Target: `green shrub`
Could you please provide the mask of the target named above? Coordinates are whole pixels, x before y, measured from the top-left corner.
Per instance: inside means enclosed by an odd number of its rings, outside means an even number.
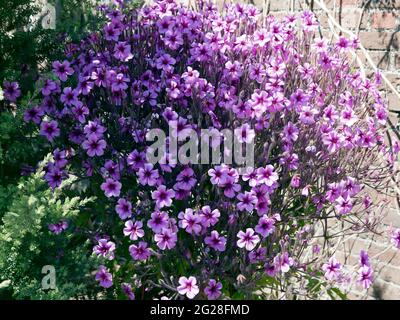
[[[53,299],[94,298],[96,291],[93,277],[90,273],[95,269],[90,254],[90,244],[77,231],[73,221],[79,214],[80,208],[92,202],[95,198],[68,197],[65,189],[71,186],[74,178],[67,179],[60,190],[51,191],[43,180],[43,167],[30,177],[21,178],[11,202],[3,218],[3,224],[0,228],[0,284],[3,283],[1,291],[5,297],[20,299]],[[41,274],[44,265],[51,265],[55,267],[56,275],[56,289],[43,290],[41,282],[45,274]],[[70,223],[68,231],[57,235],[52,233],[48,228],[48,224],[60,221],[62,219],[68,219]]]

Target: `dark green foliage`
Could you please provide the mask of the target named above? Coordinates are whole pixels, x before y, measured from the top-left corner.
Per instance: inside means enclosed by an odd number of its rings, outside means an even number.
[[[95,199],[93,198],[66,197],[62,188],[52,192],[42,178],[43,172],[41,167],[38,172],[28,178],[22,178],[3,218],[3,224],[0,228],[0,285],[0,296],[19,299],[50,299],[93,298],[98,288],[91,273],[96,267],[91,256],[91,247],[84,237],[80,237],[74,230],[73,220],[79,215],[79,209]],[[56,276],[56,290],[43,290],[41,282],[43,277],[42,268],[46,265],[55,266]],[[51,233],[48,228],[48,224],[60,221],[62,218],[71,221],[68,230],[58,235]],[[63,183],[64,188],[71,184],[74,179],[71,178]]]

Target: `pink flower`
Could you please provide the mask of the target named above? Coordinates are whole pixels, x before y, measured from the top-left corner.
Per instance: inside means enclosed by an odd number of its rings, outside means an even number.
[[[267,215],[263,215],[259,220],[259,221],[256,227],[255,226],[255,231],[264,237],[264,238],[267,237],[275,231],[275,221],[273,218],[269,218]]]
[[[145,234],[142,228],[143,227],[143,223],[141,221],[137,221],[133,222],[132,220],[129,220],[125,222],[125,227],[123,230],[124,235],[127,236],[132,240],[136,240],[139,238],[140,238],[144,237],[144,233]]]
[[[393,231],[391,235],[391,242],[396,248],[400,249],[400,229],[397,229]]]
[[[156,202],[157,209],[158,208],[163,208],[164,206],[169,207],[172,205],[172,200],[175,196],[175,192],[172,190],[167,189],[165,185],[160,185],[157,189],[157,190],[152,192],[152,197]]]
[[[167,213],[162,211],[156,211],[151,214],[151,219],[148,220],[147,225],[148,227],[152,229],[152,231],[156,233],[160,233],[163,229],[168,227],[168,220],[169,218]]]
[[[214,184],[221,185],[225,183],[228,178],[228,170],[226,166],[222,165],[218,166],[217,166],[213,169],[208,170],[208,174],[211,178],[210,180],[212,184]]]
[[[257,197],[251,192],[247,192],[238,194],[237,199],[241,202],[238,202],[237,206],[238,210],[243,211],[252,212],[257,202]]]
[[[99,256],[101,256],[109,260],[113,260],[114,259],[115,243],[106,239],[101,239],[98,241],[98,245],[94,246],[93,251],[93,252]]]
[[[274,171],[274,169],[272,165],[268,165],[264,168],[260,168],[257,170],[258,178],[258,182],[261,183],[265,184],[270,187],[276,182],[277,182],[279,178],[278,174]]]
[[[322,266],[322,269],[325,273],[325,278],[332,281],[332,280],[336,280],[338,279],[340,275],[340,271],[342,267],[340,263],[334,258],[336,257],[331,257],[328,262]]]
[[[237,80],[238,79],[242,76],[243,72],[242,66],[241,65],[238,61],[234,61],[233,63],[230,61],[229,61],[225,63],[225,67],[224,74],[228,77],[233,80]]]
[[[342,141],[342,137],[337,134],[337,133],[333,131],[323,136],[323,142],[327,147],[328,151],[331,153],[335,153],[341,146]]]
[[[157,245],[161,250],[172,249],[175,247],[177,240],[177,234],[173,232],[169,229],[165,228],[166,229],[162,229],[160,233],[155,234],[154,239],[157,243]]]
[[[283,132],[283,136],[286,140],[295,142],[298,138],[299,132],[298,128],[291,122],[290,123],[290,120],[284,128]]]
[[[179,280],[179,284],[180,284],[177,288],[179,294],[188,296],[187,297],[187,298],[192,299],[199,293],[199,289],[197,285],[197,281],[195,277],[191,276],[188,278],[184,277],[180,277]]]
[[[202,229],[201,221],[201,217],[197,214],[194,213],[192,209],[189,208],[185,210],[185,213],[181,212],[179,213],[178,218],[180,219],[179,223],[179,227],[183,228],[187,232],[191,234],[196,234],[196,235],[200,233]]]
[[[105,266],[101,265],[98,270],[95,277],[96,281],[99,281],[101,286],[105,288],[108,288],[112,286],[113,284],[112,279],[113,281],[112,275]]]
[[[246,169],[246,173],[244,175],[243,173],[242,180],[244,181],[248,181],[249,186],[251,187],[255,187],[258,183],[257,175],[257,171],[250,167]]]
[[[335,207],[339,214],[342,215],[348,214],[352,210],[353,204],[352,206],[352,201],[350,197],[342,198],[344,197],[340,196],[335,200]]]
[[[199,214],[202,220],[202,224],[206,227],[214,226],[218,221],[220,216],[220,211],[217,209],[211,210],[210,206],[203,206],[201,209]]]
[[[373,281],[373,271],[371,267],[366,265],[363,265],[358,271],[358,276],[357,281],[364,289],[368,289],[372,283]]]
[[[250,128],[250,126],[246,123],[247,124],[243,124],[240,128],[235,129],[234,132],[236,137],[240,143],[252,143],[254,139],[255,135],[255,134],[254,130]]]
[[[129,251],[132,258],[132,259],[137,260],[141,260],[143,261],[148,259],[151,255],[151,253],[147,246],[147,243],[142,241],[140,241],[138,245],[136,245],[134,244],[129,246]]]
[[[118,197],[120,194],[121,188],[122,186],[120,182],[112,179],[111,178],[107,178],[105,182],[101,184],[101,188],[105,193],[106,197]]]
[[[239,239],[237,242],[237,246],[240,248],[244,248],[249,251],[253,250],[255,247],[260,241],[260,240],[259,236],[254,234],[254,230],[252,228],[248,228],[247,227],[246,232],[240,231],[238,232],[237,236]]]
[[[282,254],[278,254],[274,259],[274,263],[277,271],[278,270],[282,272],[282,273],[286,273],[289,271],[291,266],[293,266],[294,262],[294,260],[290,257],[289,256],[287,252],[286,252]]]

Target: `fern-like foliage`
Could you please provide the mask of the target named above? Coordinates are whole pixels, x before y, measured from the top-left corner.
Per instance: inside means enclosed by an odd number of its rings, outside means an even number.
[[[74,178],[67,179],[61,188],[53,191],[48,188],[42,177],[44,173],[42,166],[35,174],[22,179],[14,191],[11,203],[3,217],[3,223],[0,229],[0,293],[7,298],[24,299],[56,299],[93,298],[96,293],[91,272],[95,268],[90,254],[89,244],[74,226],[74,220],[79,214],[79,210],[95,198],[67,197],[63,190],[73,182]],[[55,269],[56,289],[42,290],[42,280],[45,275],[41,273],[44,265],[53,265]],[[69,228],[64,232],[57,235],[52,233],[48,228],[48,223],[54,223],[64,219],[70,221]]]

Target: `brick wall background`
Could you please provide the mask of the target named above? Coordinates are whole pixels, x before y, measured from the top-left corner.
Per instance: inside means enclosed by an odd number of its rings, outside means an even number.
[[[362,44],[367,50],[375,65],[382,71],[398,92],[400,92],[400,0],[325,0],[324,3],[340,25],[358,35]],[[400,299],[400,251],[392,246],[388,245],[388,235],[384,231],[386,227],[400,228],[400,213],[395,199],[389,199],[390,201],[383,212],[384,227],[381,235],[364,235],[345,241],[339,246],[339,250],[336,256],[338,260],[349,265],[357,264],[360,250],[367,250],[371,257],[375,272],[375,278],[374,285],[366,292],[355,286],[350,289],[349,298],[354,299]],[[320,23],[322,32],[326,36],[330,37],[332,34],[329,27],[328,18],[324,11],[312,0],[255,0],[247,1],[280,18],[290,12],[295,12],[307,9],[311,9],[316,15]],[[393,124],[399,129],[400,101],[396,94],[387,89],[387,97],[389,102],[390,118]],[[362,53],[357,52],[365,67],[366,72],[373,72]],[[395,134],[392,129],[391,134]],[[386,200],[382,198],[382,202]]]

